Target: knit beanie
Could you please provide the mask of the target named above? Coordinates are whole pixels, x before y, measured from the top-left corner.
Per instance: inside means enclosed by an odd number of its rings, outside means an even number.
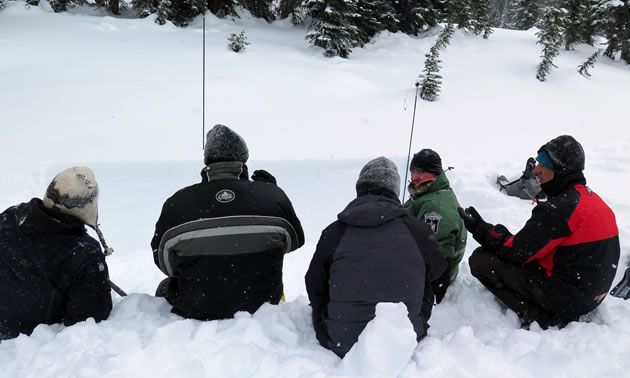
[[[75,217],[79,219],[88,225],[95,227],[97,222],[98,212],[97,204],[99,192],[95,177],[91,169],[84,167],[72,167],[61,172],[55,176],[46,191],[43,201],[44,206]]]
[[[357,194],[363,194],[371,191],[386,190],[392,192],[398,197],[400,194],[400,178],[395,163],[389,159],[382,156],[368,162],[361,170],[356,185]]]
[[[585,164],[585,153],[580,143],[571,136],[567,135],[561,135],[544,144],[538,151],[537,153],[544,152],[552,164],[554,173],[566,174],[584,170]]]
[[[428,149],[423,149],[414,155],[410,164],[410,170],[418,170],[430,173],[435,175],[439,175],[443,172],[441,158],[435,151]]]
[[[204,152],[204,163],[207,165],[218,162],[227,162],[236,161],[246,163],[249,157],[248,148],[245,142],[241,136],[226,126],[225,125],[217,124],[206,134],[206,142]]]

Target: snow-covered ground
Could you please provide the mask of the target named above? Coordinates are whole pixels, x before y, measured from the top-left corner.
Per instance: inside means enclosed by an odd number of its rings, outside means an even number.
[[[353,351],[343,361],[319,345],[314,336],[303,278],[321,231],[354,196],[354,184],[364,163],[380,154],[394,159],[404,177],[415,90],[413,85],[435,37],[384,33],[363,49],[356,49],[348,60],[322,57],[322,50],[305,43],[306,28],[282,21],[271,24],[245,16],[235,20],[206,17],[206,129],[219,122],[238,130],[250,146],[250,169],[269,169],[292,200],[306,232],[306,245],[286,257],[284,278],[287,301],[277,306],[266,305],[254,314],[238,313],[234,319],[208,322],[188,320],[170,313],[168,303],[152,295],[163,274],[153,265],[149,244],[163,201],[177,189],[198,181],[202,160],[202,18],[185,29],[154,24],[152,19],[113,18],[85,8],[64,14],[51,14],[46,4],[30,8],[21,2],[9,2],[0,17],[0,210],[41,195],[56,172],[76,164],[93,168],[101,189],[99,222],[109,244],[117,251],[108,260],[112,280],[131,294],[124,299],[117,296],[111,318],[97,325],[91,320],[65,329],[62,325],[39,326],[31,336],[0,342],[0,377],[72,376],[305,377],[347,376],[458,377],[619,377],[628,375],[630,346],[630,302],[608,297],[593,314],[591,323],[572,323],[564,329],[522,331],[515,313],[504,310],[470,274],[466,261],[443,303],[434,308],[429,335],[419,344],[409,343],[410,327],[399,305],[384,305]],[[430,146],[441,154],[444,165],[457,168],[447,173],[463,206],[474,205],[486,220],[517,231],[528,218],[533,204],[499,193],[494,184],[497,175],[518,176],[526,160],[546,141],[561,134],[573,134],[585,147],[587,183],[615,210],[621,238],[622,254],[617,282],[630,258],[630,201],[627,195],[630,170],[630,134],[627,124],[630,66],[602,57],[587,79],[575,70],[594,50],[588,45],[560,54],[546,83],[534,79],[540,53],[533,30],[526,32],[495,30],[488,41],[458,31],[442,55],[443,94],[434,104],[418,100],[412,151]],[[251,45],[238,55],[227,48],[227,36],[245,29]],[[470,238],[467,255],[478,245]]]

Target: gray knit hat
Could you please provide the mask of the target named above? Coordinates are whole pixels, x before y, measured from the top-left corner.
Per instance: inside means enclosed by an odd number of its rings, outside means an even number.
[[[393,161],[385,157],[381,156],[368,162],[361,170],[356,185],[357,194],[364,194],[372,191],[385,190],[392,192],[398,197],[400,194],[400,177],[398,173],[397,167]]]
[[[75,217],[89,225],[95,228],[98,216],[98,209],[97,204],[99,192],[94,174],[91,169],[84,167],[72,167],[61,172],[55,176],[46,191],[43,201],[44,206]]]
[[[236,161],[246,163],[249,157],[248,148],[242,137],[225,125],[217,124],[206,134],[206,142],[204,152],[204,164],[207,165],[218,162],[225,162]]]

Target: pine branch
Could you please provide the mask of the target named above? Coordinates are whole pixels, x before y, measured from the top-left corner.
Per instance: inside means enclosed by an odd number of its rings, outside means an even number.
[[[586,77],[590,77],[591,75],[588,71],[591,67],[592,69],[600,56],[603,50],[599,49],[594,53],[583,63],[577,67],[580,74]]]

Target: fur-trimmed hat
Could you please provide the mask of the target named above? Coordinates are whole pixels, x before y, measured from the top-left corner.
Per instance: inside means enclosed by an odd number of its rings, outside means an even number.
[[[84,167],[72,167],[61,172],[55,176],[46,191],[43,201],[44,206],[75,217],[79,219],[89,226],[96,227],[98,215],[98,206],[97,206],[99,191],[94,174],[91,169]]]
[[[571,136],[567,135],[561,135],[544,144],[538,151],[538,153],[545,152],[552,164],[554,172],[562,174],[570,173],[584,170],[585,164],[585,153],[580,143]]]
[[[413,156],[410,165],[409,169],[412,170],[414,169],[430,173],[437,176],[441,174],[443,170],[442,166],[442,162],[439,154],[431,149],[426,148],[421,150]]]
[[[246,163],[249,157],[248,148],[244,140],[241,136],[225,125],[217,124],[206,134],[206,142],[204,150],[204,164],[207,165],[218,162],[225,162],[236,161]]]
[[[397,167],[393,161],[385,157],[381,156],[368,162],[361,170],[356,185],[357,194],[363,194],[371,191],[386,190],[392,192],[398,197],[400,194],[400,177],[398,173]]]

